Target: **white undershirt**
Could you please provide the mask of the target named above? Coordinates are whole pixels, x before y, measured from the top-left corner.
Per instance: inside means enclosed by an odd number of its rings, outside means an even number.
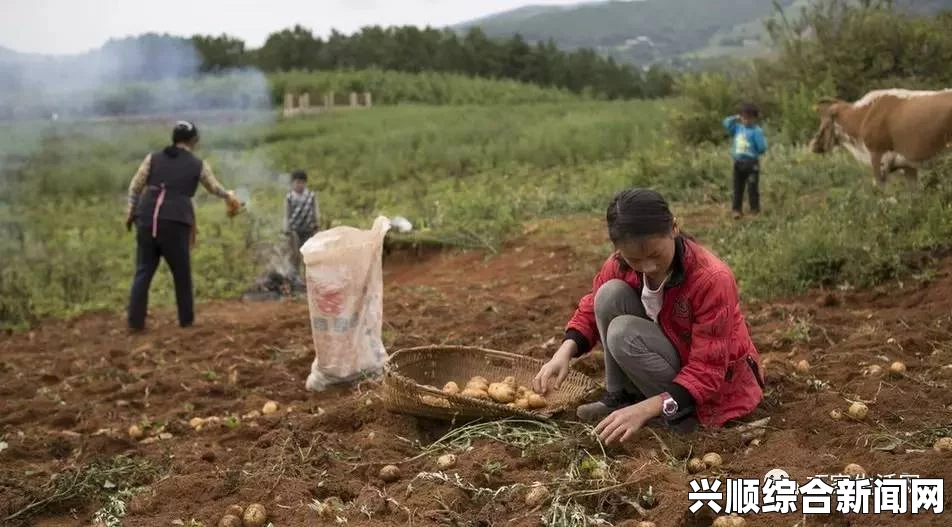
[[[647,315],[652,321],[657,322],[657,317],[662,307],[663,293],[664,286],[670,277],[670,272],[655,290],[651,290],[648,285],[647,277],[643,274],[642,277],[642,286],[641,299]]]

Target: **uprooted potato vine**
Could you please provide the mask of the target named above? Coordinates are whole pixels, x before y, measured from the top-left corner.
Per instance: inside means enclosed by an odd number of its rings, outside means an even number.
[[[168,470],[171,461],[167,459],[159,467],[147,459],[135,459],[124,456],[117,456],[110,459],[100,460],[56,474],[45,486],[37,490],[33,501],[3,519],[3,524],[27,524],[30,518],[40,514],[54,514],[75,505],[96,501],[106,502],[96,514],[98,520],[111,526],[118,523],[125,514],[125,503],[134,495],[160,475]]]
[[[537,512],[546,527],[584,527],[610,525],[610,515],[604,512],[591,513],[591,509],[603,510],[601,505],[628,506],[640,512],[652,505],[653,499],[650,487],[645,491],[639,488],[638,469],[631,473],[626,481],[620,481],[614,462],[608,456],[592,427],[578,423],[560,423],[514,419],[470,424],[455,429],[423,449],[423,454],[430,455],[444,451],[465,452],[471,450],[476,442],[483,441],[501,443],[520,450],[524,456],[534,448],[555,444],[573,447],[565,460],[566,464],[551,480],[526,484],[520,483],[491,487],[481,486],[478,481],[468,481],[458,474],[441,471],[419,473],[408,483],[407,496],[414,491],[414,481],[424,481],[453,486],[465,492],[472,500],[485,501],[503,497],[513,499],[535,486],[542,485],[548,489],[550,498]]]

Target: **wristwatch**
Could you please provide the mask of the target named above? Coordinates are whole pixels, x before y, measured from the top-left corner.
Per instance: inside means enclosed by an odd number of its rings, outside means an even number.
[[[669,393],[664,392],[660,394],[662,401],[662,415],[667,419],[674,417],[677,413],[679,408],[678,403],[671,397]]]

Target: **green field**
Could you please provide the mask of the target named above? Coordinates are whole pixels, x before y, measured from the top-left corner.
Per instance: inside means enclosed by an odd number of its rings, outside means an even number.
[[[202,152],[227,187],[246,187],[253,192],[247,214],[226,220],[222,203],[199,191],[199,245],[194,254],[196,293],[202,299],[233,296],[247,288],[280,244],[281,203],[287,184],[285,173],[300,167],[311,173],[311,187],[319,191],[324,226],[346,224],[366,227],[377,214],[405,216],[427,235],[453,245],[492,249],[528,219],[576,213],[600,215],[611,193],[628,185],[658,187],[682,208],[719,201],[725,220],[686,227],[725,257],[733,267],[748,298],[793,293],[823,283],[864,284],[893,277],[904,269],[901,256],[905,251],[940,246],[952,232],[945,202],[952,188],[936,183],[930,191],[896,187],[893,198],[873,192],[865,169],[843,155],[823,158],[775,139],[764,165],[762,187],[765,215],[738,225],[727,220],[731,167],[723,145],[694,148],[676,143],[667,130],[667,115],[678,102],[573,102],[518,105],[448,106],[401,105],[239,125],[203,125]],[[3,182],[0,222],[0,324],[17,327],[36,318],[123,307],[133,268],[133,238],[123,227],[124,189],[145,153],[164,145],[167,130],[159,125],[48,123],[1,131],[17,140],[3,145]],[[154,303],[168,303],[173,299],[168,272],[159,272],[153,291]]]

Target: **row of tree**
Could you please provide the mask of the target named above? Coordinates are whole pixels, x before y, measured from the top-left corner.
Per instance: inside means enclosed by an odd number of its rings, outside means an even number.
[[[349,36],[335,31],[325,41],[300,25],[271,34],[261,49],[249,50],[242,40],[228,36],[196,36],[192,39],[202,59],[202,70],[211,72],[244,66],[254,66],[266,72],[282,72],[294,70],[326,70],[344,68],[376,68],[407,72],[437,71],[491,78],[506,78],[534,84],[564,88],[577,93],[585,92],[608,99],[658,97],[670,94],[673,82],[670,75],[658,68],[644,70],[603,57],[589,49],[561,51],[553,41],[530,44],[517,35],[507,39],[491,39],[478,28],[470,29],[462,36],[453,31],[409,26],[384,28],[377,26],[367,27]]]
[[[556,87],[605,99],[649,98],[665,96],[672,92],[672,77],[660,68],[644,70],[627,64],[620,64],[589,49],[562,51],[552,41],[530,44],[518,36],[501,40],[488,38],[480,29],[471,29],[463,36],[449,30],[413,27],[368,27],[349,36],[334,31],[327,40],[320,38],[304,27],[296,26],[272,34],[260,49],[249,49],[244,41],[227,35],[183,37],[150,34],[108,41],[102,48],[77,56],[45,58],[24,55],[0,56],[0,90],[23,93],[58,91],[96,90],[101,86],[118,83],[149,82],[252,67],[267,73],[297,71],[323,71],[345,69],[377,69],[416,73],[426,71],[515,80],[547,87]]]

